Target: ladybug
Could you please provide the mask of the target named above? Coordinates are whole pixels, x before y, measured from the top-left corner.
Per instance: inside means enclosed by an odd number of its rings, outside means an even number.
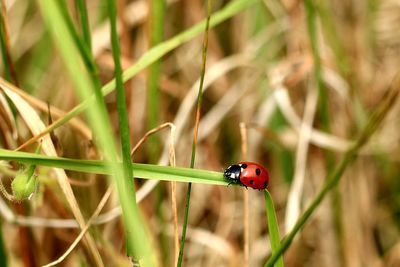
[[[256,163],[250,162],[240,162],[230,166],[224,170],[224,176],[229,182],[229,184],[237,184],[245,187],[249,187],[255,189],[263,190],[268,186],[269,178],[268,173],[264,167]]]

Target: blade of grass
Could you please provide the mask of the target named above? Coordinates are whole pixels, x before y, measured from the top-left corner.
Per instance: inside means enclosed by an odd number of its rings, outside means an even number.
[[[264,194],[266,210],[266,214],[268,225],[269,236],[270,240],[271,248],[272,253],[273,253],[279,249],[280,245],[280,239],[279,228],[272,198],[268,191],[269,190],[264,190]],[[282,254],[277,261],[275,265],[275,267],[282,267],[284,266]]]
[[[280,247],[272,255],[263,267],[272,267],[278,259],[288,248],[296,235],[302,228],[328,193],[337,185],[347,167],[351,163],[357,158],[357,154],[361,147],[366,144],[369,139],[376,130],[397,99],[400,88],[400,73],[398,73],[394,79],[389,89],[383,99],[379,102],[379,106],[375,109],[366,125],[361,132],[357,140],[344,155],[340,162],[326,180],[321,190],[314,199],[309,206],[298,220],[293,228],[287,236],[283,240]]]
[[[100,90],[101,86],[100,80],[98,76],[98,69],[92,54],[90,48],[87,44],[87,40],[85,39],[85,42],[83,42],[75,28],[74,24],[68,12],[68,6],[65,0],[60,0],[56,2],[62,13],[65,23],[71,35],[87,69],[91,76],[92,81],[96,89],[96,90]],[[82,28],[88,28],[83,31],[89,31],[88,25],[83,25],[88,23],[87,19],[86,21],[82,21]],[[84,36],[84,39],[89,37]],[[90,33],[85,33],[90,35]]]
[[[116,4],[114,0],[108,0],[108,14],[110,19],[111,29],[111,37],[112,51],[115,67],[116,92],[117,102],[117,108],[119,120],[120,140],[122,149],[123,169],[123,181],[117,184],[119,191],[124,192],[127,203],[122,205],[123,213],[129,214],[129,216],[124,216],[125,220],[125,225],[127,233],[134,232],[133,238],[127,238],[127,249],[128,255],[138,259],[143,258],[142,265],[151,267],[159,265],[154,253],[154,249],[151,244],[149,234],[143,226],[144,222],[142,218],[136,202],[135,188],[133,179],[133,172],[130,153],[131,148],[130,139],[130,134],[127,107],[122,76],[122,68],[120,60],[120,47],[118,39],[117,26],[117,15]]]
[[[199,34],[204,31],[206,21],[204,20],[189,29],[154,47],[146,53],[132,66],[123,72],[123,80],[126,81],[130,79],[147,67],[174,49],[197,36]],[[257,3],[260,0],[236,0],[227,5],[226,7],[215,13],[210,21],[210,27],[213,27],[228,19]],[[33,143],[43,136],[54,130],[80,114],[91,105],[93,98],[88,98],[75,107],[63,117],[56,120],[53,124],[48,126],[41,134],[30,139],[27,143],[22,145],[25,146]],[[114,79],[101,88],[104,95],[107,95],[115,89],[115,80]]]
[[[212,11],[211,0],[207,0],[207,16],[205,28],[204,33],[203,47],[202,56],[202,64],[201,75],[198,94],[197,103],[195,122],[193,137],[191,157],[190,168],[194,168],[196,153],[196,149],[198,136],[198,132],[200,117],[200,112],[202,100],[204,79],[206,67],[207,52],[208,46],[208,35],[211,13]],[[184,218],[181,237],[180,247],[178,260],[177,265],[179,267],[182,265],[183,256],[184,248],[186,237],[186,231],[188,222],[190,202],[192,186],[191,182],[188,183],[184,214]]]
[[[151,129],[155,127],[159,124],[159,84],[161,69],[161,64],[160,60],[156,60],[149,68],[148,83],[148,128]],[[166,6],[165,0],[152,0],[150,4],[150,46],[153,47],[158,44],[162,42],[163,38],[164,28],[165,6]],[[149,147],[149,155],[151,160],[154,161],[159,153],[159,140],[156,135],[149,139],[148,149]]]
[[[130,222],[138,222],[137,208],[134,195],[134,188],[129,187],[129,185],[124,178],[124,173],[117,161],[118,155],[111,131],[112,128],[110,123],[101,91],[94,86],[87,72],[83,71],[75,71],[82,64],[79,51],[63,14],[57,1],[47,0],[40,0],[39,5],[45,21],[54,39],[59,50],[65,65],[75,85],[76,92],[84,102],[92,98],[94,93],[96,102],[89,106],[87,114],[95,136],[101,149],[104,153],[105,158],[111,160],[108,166],[113,174],[114,180],[117,186],[119,199],[123,210],[123,218],[124,226],[128,228],[126,239],[128,244],[137,244],[136,248],[142,252],[140,255],[135,254],[137,250],[127,251],[129,255],[133,255],[136,257],[144,257],[140,259],[142,266],[156,266],[156,261],[153,262],[154,257],[148,255],[146,251],[140,249],[149,247],[145,243],[150,241],[146,238],[142,238],[145,232],[142,224],[136,223],[132,225],[126,224]],[[128,249],[133,247],[128,245]]]
[[[90,30],[90,26],[89,22],[87,9],[86,4],[86,2],[82,0],[77,0],[75,1],[76,5],[76,9],[77,9],[80,20],[81,27],[83,38],[84,41],[87,47],[89,52],[92,50],[91,34]]]
[[[81,38],[75,28],[74,22],[69,14],[68,9],[69,11],[68,6],[65,0],[58,0],[60,1],[55,1],[56,4],[61,13],[63,19],[68,30],[71,35],[73,41],[77,47],[80,55],[87,69],[91,70],[97,67],[93,64],[92,56],[84,42],[82,42]]]
[[[122,167],[120,162],[113,163],[108,161],[72,159],[59,157],[53,157],[24,152],[0,149],[0,160],[16,161],[25,164],[34,164],[38,166],[44,166],[74,171],[110,175],[114,175],[114,173],[109,166],[116,165],[120,168]],[[139,177],[145,179],[152,179],[168,181],[185,182],[191,182],[204,184],[223,185],[228,185],[224,178],[222,173],[218,172],[197,169],[146,164],[132,163],[132,167],[136,177]]]

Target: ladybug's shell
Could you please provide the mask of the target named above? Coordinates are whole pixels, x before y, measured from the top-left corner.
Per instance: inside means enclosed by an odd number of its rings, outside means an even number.
[[[252,189],[257,189],[262,190],[266,188],[269,182],[269,176],[267,170],[262,166],[256,163],[250,162],[241,162],[237,165],[244,166],[248,166],[245,168],[242,167],[242,170],[240,174],[240,181],[244,186],[254,188]]]

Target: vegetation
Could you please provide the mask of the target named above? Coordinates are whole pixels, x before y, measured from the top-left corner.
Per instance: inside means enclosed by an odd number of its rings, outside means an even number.
[[[395,1],[367,1],[362,3],[339,1],[263,1],[259,0],[199,1],[38,0],[34,1],[1,1],[0,32],[1,61],[0,72],[0,223],[0,266],[173,266],[400,266],[400,244],[399,121],[400,59],[398,33],[400,9]],[[257,162],[269,169],[270,183],[265,192],[229,185],[221,173],[228,165],[244,160]]]

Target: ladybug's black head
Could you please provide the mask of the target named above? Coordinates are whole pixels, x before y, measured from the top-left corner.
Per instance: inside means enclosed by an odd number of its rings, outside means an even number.
[[[228,179],[230,184],[240,184],[240,178],[241,168],[239,165],[235,164],[236,165],[232,165],[225,169],[224,173],[224,177]]]

